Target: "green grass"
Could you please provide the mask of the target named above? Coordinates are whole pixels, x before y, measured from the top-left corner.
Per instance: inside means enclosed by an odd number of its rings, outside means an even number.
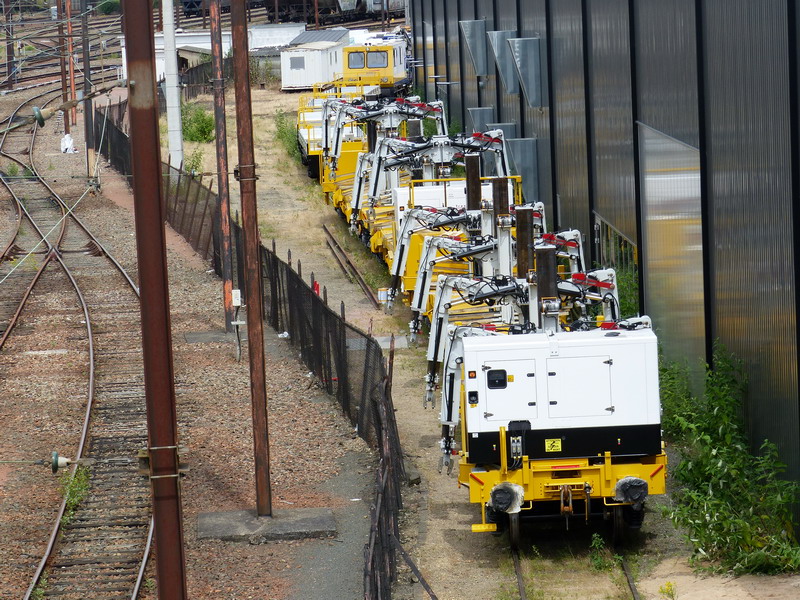
[[[65,471],[60,478],[60,491],[65,500],[66,504],[64,513],[61,522],[62,527],[68,525],[72,520],[77,509],[80,504],[88,494],[91,474],[87,466],[78,465],[74,472],[69,471]]]

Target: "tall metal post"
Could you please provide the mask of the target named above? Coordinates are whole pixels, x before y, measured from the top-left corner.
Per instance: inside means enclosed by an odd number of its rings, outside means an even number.
[[[63,0],[56,0],[57,4],[58,31],[59,41],[59,58],[61,75],[62,93],[62,102],[64,103],[69,100],[67,85],[67,76],[66,67],[65,48],[64,27],[63,23],[64,19],[64,11]],[[64,125],[64,133],[69,135],[70,131],[69,115],[67,111],[64,111],[63,119]]]
[[[187,599],[181,504],[181,491],[178,473],[177,426],[171,334],[165,229],[161,208],[163,191],[161,169],[155,71],[155,59],[152,2],[124,2],[124,32],[126,43],[131,148],[133,175],[131,179],[134,195],[136,239],[141,298],[142,337],[151,485],[156,548],[156,577],[159,598],[175,600]]]
[[[167,126],[169,157],[170,165],[179,169],[184,161],[183,150],[181,103],[181,95],[178,71],[174,19],[173,0],[162,0],[164,8],[164,27],[163,31],[164,51],[164,87],[167,115]]]
[[[14,67],[14,51],[13,32],[11,5],[10,0],[3,0],[3,8],[5,20],[6,55],[6,87],[12,90],[16,79],[16,75]]]
[[[95,157],[94,146],[93,113],[93,101],[89,96],[92,91],[92,87],[93,83],[90,76],[91,72],[88,30],[88,11],[87,0],[81,0],[80,4],[81,8],[82,50],[82,56],[84,79],[83,89],[84,93],[84,124],[86,152],[87,176],[91,179],[94,174]]]
[[[73,48],[72,5],[70,0],[65,0],[65,6],[67,29],[67,55],[69,71],[70,85],[70,99],[76,99],[75,70]],[[73,106],[70,117],[73,124],[77,122],[77,109]]]
[[[220,0],[212,0],[210,7],[210,26],[212,59],[214,107],[216,130],[216,144],[218,184],[218,208],[220,216],[221,242],[221,262],[223,285],[223,297],[226,332],[234,332],[232,323],[234,314],[232,303],[232,257],[227,144],[226,132],[224,79]]]
[[[239,174],[244,240],[244,270],[246,282],[247,326],[252,402],[257,512],[258,516],[272,516],[269,469],[269,455],[264,358],[262,284],[262,276],[260,266],[260,240],[257,217],[255,161],[254,157],[247,30],[244,1],[232,1],[231,6],[231,25],[232,33],[239,167]]]

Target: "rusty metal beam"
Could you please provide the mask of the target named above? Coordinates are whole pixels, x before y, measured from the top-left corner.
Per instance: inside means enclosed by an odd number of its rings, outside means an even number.
[[[227,132],[225,116],[225,108],[224,77],[221,26],[221,14],[220,0],[212,0],[210,7],[210,27],[212,58],[212,75],[216,132],[216,145],[218,184],[217,192],[221,234],[221,254],[220,258],[223,283],[223,298],[226,332],[234,332],[232,323],[234,314],[232,303],[232,254],[230,220],[230,207],[228,167]]]
[[[153,8],[151,2],[124,2],[124,34],[126,39],[132,163],[132,184],[134,196],[137,254],[141,296],[142,338],[151,484],[156,545],[156,575],[159,598],[182,600],[187,597],[182,521],[180,481],[178,476],[177,427],[171,335],[165,229],[162,213],[162,183],[156,91],[153,19]]]
[[[265,379],[263,329],[262,276],[260,266],[260,240],[257,215],[255,159],[254,155],[246,16],[244,1],[233,1],[230,10],[232,32],[236,115],[239,163],[238,168],[240,187],[244,241],[244,271],[246,282],[247,327],[251,385],[254,445],[257,515],[262,516],[272,516],[271,500],[266,388]]]

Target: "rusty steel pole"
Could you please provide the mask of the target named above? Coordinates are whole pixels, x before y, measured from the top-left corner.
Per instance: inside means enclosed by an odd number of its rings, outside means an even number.
[[[64,11],[63,0],[57,0],[58,35],[59,37],[59,58],[61,75],[62,93],[62,103],[69,101],[67,86],[67,78],[65,52],[65,48],[64,27],[63,23],[64,17]],[[64,112],[63,118],[64,128],[64,133],[69,135],[70,131],[69,117],[66,110]]]
[[[80,0],[81,14],[82,46],[82,58],[84,77],[83,91],[84,93],[84,123],[87,173],[88,179],[93,179],[94,175],[95,156],[94,141],[93,108],[93,102],[90,96],[93,83],[90,76],[91,71],[90,56],[90,47],[88,33],[88,9],[87,0]]]
[[[187,596],[177,441],[177,426],[171,334],[165,229],[161,208],[163,187],[162,182],[156,90],[153,13],[152,2],[129,1],[124,3],[124,32],[126,43],[131,150],[133,172],[131,180],[134,196],[137,254],[141,295],[142,339],[147,416],[151,487],[156,546],[156,573],[158,597],[163,599],[184,600]]]
[[[247,30],[244,0],[233,0],[230,11],[233,48],[234,76],[239,165],[238,170],[239,175],[244,239],[244,272],[246,283],[247,326],[252,402],[257,512],[259,516],[272,516],[269,463],[269,454],[264,357],[263,328],[262,277],[260,266],[260,241],[257,216],[255,163],[253,141]]]
[[[225,114],[225,99],[220,0],[212,0],[210,7],[210,30],[211,37],[214,108],[216,128],[216,142],[218,193],[218,208],[220,216],[221,244],[220,258],[223,283],[223,298],[226,332],[234,332],[233,322],[234,313],[232,302],[232,257],[228,168],[227,137]]]
[[[17,77],[14,67],[15,60],[14,55],[13,28],[11,24],[12,16],[10,0],[3,0],[3,10],[5,19],[6,57],[6,78],[5,87],[11,90]]]
[[[71,90],[70,99],[76,99],[75,73],[75,68],[73,52],[73,38],[72,15],[72,7],[71,0],[65,0],[65,5],[67,29],[67,51],[70,85]],[[73,107],[70,112],[71,114],[71,120],[74,125],[77,121],[77,108]]]

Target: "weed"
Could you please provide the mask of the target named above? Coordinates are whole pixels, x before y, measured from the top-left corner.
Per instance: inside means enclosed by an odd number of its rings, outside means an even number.
[[[193,150],[189,156],[184,159],[184,170],[188,173],[194,175],[203,170],[202,169],[204,156],[204,152],[199,147],[198,149]]]
[[[215,123],[213,115],[197,104],[182,104],[181,109],[182,115],[182,131],[183,139],[187,141],[209,143],[215,138]]]
[[[6,173],[8,176],[15,177],[19,174],[19,168],[17,164],[15,163],[10,163],[6,169]]]
[[[668,600],[677,600],[677,588],[672,582],[668,581],[665,584],[659,587],[659,595]]]
[[[615,564],[615,558],[607,547],[603,537],[597,533],[593,533],[590,545],[589,561],[592,568],[597,571],[603,571],[610,570]]]
[[[676,504],[670,515],[675,523],[686,530],[694,551],[694,559],[710,569],[742,573],[776,573],[800,570],[800,550],[793,533],[792,506],[800,497],[800,484],[781,479],[785,466],[779,461],[776,445],[764,439],[757,454],[752,453],[742,414],[742,398],[746,389],[746,381],[741,362],[716,343],[714,351],[714,368],[705,367],[704,393],[698,397],[690,395],[688,367],[661,365],[661,390],[665,430],[679,449],[682,460],[673,471],[680,488],[675,495]]]
[[[150,591],[151,591],[155,590],[156,586],[156,582],[154,578],[146,578],[144,582],[144,586],[145,590]]]
[[[65,471],[60,478],[60,491],[65,500],[65,510],[60,525],[65,526],[69,524],[74,516],[76,510],[88,493],[90,480],[90,472],[87,466],[82,465],[78,465],[74,472],[69,471]]]
[[[32,591],[30,596],[31,600],[44,600],[48,585],[48,582],[46,573],[43,573],[40,578],[37,584]]]
[[[275,117],[276,131],[279,142],[283,145],[290,157],[299,161],[300,155],[297,140],[297,134],[293,117],[294,115],[282,111],[278,111]]]

